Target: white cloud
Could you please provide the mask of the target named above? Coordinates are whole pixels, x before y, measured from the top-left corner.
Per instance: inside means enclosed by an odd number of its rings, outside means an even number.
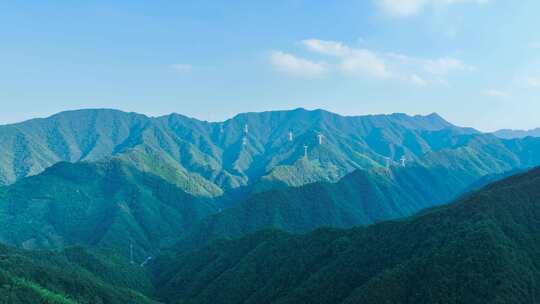
[[[339,69],[347,73],[355,75],[365,75],[377,78],[389,78],[393,75],[388,69],[383,59],[376,54],[368,50],[357,50],[348,56],[344,57],[339,65]]]
[[[531,43],[530,41],[529,47],[533,49],[540,49],[540,41],[532,41]]]
[[[434,59],[418,58],[396,53],[381,52],[369,49],[351,47],[342,42],[314,39],[300,41],[307,50],[315,54],[326,57],[324,61],[316,62],[301,58],[295,55],[274,50],[269,58],[273,66],[280,71],[299,76],[310,77],[318,76],[330,72],[335,72],[354,77],[358,76],[381,80],[391,79],[408,83],[418,86],[437,85],[448,85],[447,76],[455,72],[472,71],[476,69],[458,59],[450,57],[443,57]]]
[[[177,64],[172,64],[171,67],[172,68],[175,70],[183,72],[191,71],[193,67],[189,64],[184,64],[181,63]]]
[[[308,50],[321,54],[340,58],[341,62],[336,66],[343,72],[355,75],[365,75],[377,78],[389,78],[391,75],[383,59],[375,52],[365,49],[356,49],[347,46],[341,42],[320,40],[316,39],[302,40],[303,45],[307,47]]]
[[[315,39],[307,39],[301,41],[303,45],[307,47],[310,50],[322,54],[340,57],[346,56],[353,52],[353,50],[341,42],[334,41],[330,41]]]
[[[468,3],[484,4],[489,2],[489,0],[373,0],[380,9],[385,13],[391,16],[398,17],[404,17],[416,15],[420,13],[425,9],[429,7],[442,6],[457,4]]]
[[[508,92],[496,89],[488,89],[484,91],[483,94],[491,97],[500,98],[504,98],[509,97],[509,96]]]
[[[300,58],[290,54],[279,51],[273,51],[270,56],[270,60],[273,66],[280,71],[290,74],[299,76],[308,77],[315,77],[323,75],[327,71],[324,63],[310,61],[306,59]]]
[[[540,88],[540,78],[529,76],[524,79],[523,82],[525,86],[525,87],[532,88]]]
[[[437,76],[440,77],[445,76],[453,72],[462,71],[473,71],[477,69],[470,65],[465,64],[464,62],[458,59],[450,57],[444,57],[435,59],[417,58],[404,55],[402,54],[390,53],[386,55],[403,69],[415,70],[420,68],[425,73],[432,75],[433,77]]]
[[[424,86],[428,85],[428,82],[416,74],[412,74],[410,77],[410,82],[415,85],[420,86]]]
[[[440,75],[445,75],[453,71],[472,71],[476,69],[471,66],[465,64],[461,61],[454,58],[446,57],[434,60],[424,60],[423,64],[426,71],[433,74]]]

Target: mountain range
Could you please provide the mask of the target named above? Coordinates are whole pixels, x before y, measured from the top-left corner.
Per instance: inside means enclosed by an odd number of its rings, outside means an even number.
[[[0,249],[0,302],[12,303],[422,303],[534,303],[538,297],[538,241],[540,169],[530,169],[540,165],[540,137],[505,138],[453,125],[436,114],[410,116],[403,114],[356,116],[343,116],[321,110],[308,111],[304,109],[240,114],[223,122],[206,122],[176,114],[154,117],[108,109],[67,111],[48,117],[0,127],[0,242]]]
[[[523,138],[528,137],[540,137],[540,128],[535,128],[537,129],[525,130],[521,130],[505,129],[499,130],[493,133],[496,136],[505,139]]]
[[[323,226],[347,228],[410,215],[422,209],[443,204],[474,188],[514,170],[524,169],[540,164],[540,138],[531,138],[505,140],[467,128],[456,127],[435,114],[424,116],[409,116],[401,114],[347,117],[319,110],[297,110],[241,114],[223,123],[203,122],[176,114],[154,118],[112,110],[84,110],[60,113],[51,117],[0,127],[0,146],[8,152],[0,155],[3,168],[5,185],[0,187],[0,242],[28,249],[58,248],[72,244],[112,249],[126,257],[130,244],[137,259],[143,259],[171,246],[188,249],[198,248],[215,239],[239,237],[263,229],[276,228],[293,233],[304,233]]]
[[[0,298],[3,303],[51,303],[55,304],[92,303],[232,303],[487,303],[535,303],[538,296],[540,273],[539,265],[540,213],[540,167],[488,185],[447,205],[426,210],[411,217],[346,230],[322,228],[306,234],[297,235],[275,230],[264,230],[233,240],[220,240],[197,250],[162,255],[150,261],[147,266],[130,263],[123,257],[112,252],[72,247],[51,251],[30,251],[0,246]]]
[[[63,112],[44,119],[35,119],[16,124],[0,126],[0,184],[10,184],[21,178],[39,173],[57,162],[99,161],[112,156],[128,159],[139,169],[149,171],[178,185],[194,195],[214,197],[246,188],[268,189],[276,184],[289,185],[298,185],[321,180],[335,181],[355,169],[385,166],[388,158],[396,164],[403,155],[415,160],[426,153],[439,150],[443,141],[460,135],[479,133],[471,129],[455,127],[435,114],[424,116],[409,116],[401,114],[347,117],[320,110],[309,111],[302,109],[256,113],[243,113],[223,122],[213,123],[202,121],[176,114],[158,117],[148,117],[144,115],[104,109]],[[308,155],[313,161],[309,171],[299,170],[294,164],[304,156],[304,145],[308,145]],[[323,145],[318,145],[318,135],[322,136]]]
[[[235,240],[215,242],[209,246],[191,253],[182,253],[164,258],[154,264],[160,297],[168,303],[434,303],[536,303],[540,296],[540,207],[540,168],[504,179],[466,196],[449,205],[427,210],[409,218],[379,223],[363,228],[355,228],[348,230],[320,229],[305,235],[294,235],[272,230],[263,231]]]

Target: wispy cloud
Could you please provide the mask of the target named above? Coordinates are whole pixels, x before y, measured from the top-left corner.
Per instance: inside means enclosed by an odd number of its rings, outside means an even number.
[[[538,77],[528,76],[523,79],[523,84],[525,87],[532,88],[540,88],[540,77]]]
[[[317,77],[322,75],[326,72],[325,63],[320,63],[314,62],[306,59],[300,58],[294,55],[280,51],[273,51],[270,56],[270,60],[273,66],[280,71],[290,74],[298,76],[307,77]]]
[[[420,13],[426,9],[430,7],[443,6],[464,3],[469,3],[484,4],[489,2],[489,0],[373,0],[376,4],[385,14],[396,17],[406,17],[416,15]]]
[[[429,84],[428,81],[425,80],[419,76],[415,74],[412,74],[410,77],[410,82],[415,85],[420,86],[425,86]]]
[[[529,43],[529,47],[533,49],[540,49],[540,41],[533,41]]]
[[[424,68],[430,73],[440,75],[446,75],[451,72],[456,71],[474,71],[475,69],[474,67],[465,64],[461,61],[457,59],[448,57],[438,59],[434,60],[424,60]]]
[[[176,63],[178,64],[172,64],[170,67],[175,70],[178,71],[184,72],[191,71],[193,67],[191,66],[193,65],[181,63]]]
[[[483,91],[483,94],[487,96],[498,98],[504,98],[509,97],[509,93],[505,91],[497,89],[488,89]]]
[[[396,70],[403,71],[400,73],[405,73],[407,71],[419,74],[423,74],[430,78],[438,78],[440,83],[447,76],[452,73],[462,71],[468,72],[475,71],[475,67],[465,63],[459,59],[451,57],[444,57],[432,59],[433,58],[423,58],[413,57],[401,54],[391,53],[387,53],[388,61],[393,65]]]
[[[391,79],[404,81],[419,86],[425,86],[431,84],[447,84],[445,77],[449,74],[458,71],[471,71],[475,69],[456,58],[447,57],[428,59],[412,57],[401,54],[381,52],[365,48],[356,48],[349,46],[342,42],[316,39],[308,39],[300,42],[308,51],[324,57],[326,61],[314,62],[278,51],[272,53],[272,63],[283,71],[296,74],[319,75],[326,72],[333,71],[350,76],[357,76],[383,80]]]

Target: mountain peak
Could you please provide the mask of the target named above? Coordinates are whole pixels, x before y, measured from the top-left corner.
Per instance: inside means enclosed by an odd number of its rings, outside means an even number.
[[[456,126],[449,122],[436,112],[434,112],[424,116],[420,115],[416,115],[413,117],[421,117],[427,121],[438,124],[442,125],[446,125],[448,127],[454,127]]]
[[[508,139],[522,138],[529,137],[540,137],[540,128],[536,128],[536,129],[523,130],[507,129],[502,129],[494,132],[493,134],[499,138]]]
[[[431,119],[435,119],[444,120],[437,112],[433,112],[427,115],[424,116]]]

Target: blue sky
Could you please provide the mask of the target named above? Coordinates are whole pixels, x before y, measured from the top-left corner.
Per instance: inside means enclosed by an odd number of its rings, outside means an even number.
[[[540,127],[540,19],[540,0],[410,0],[302,1],[203,1],[54,1],[0,1],[0,124],[44,116],[68,109],[104,107],[157,115],[174,112],[209,120],[222,120],[241,112],[296,108],[321,108],[348,115],[401,112],[412,114],[438,113],[452,122],[485,130]]]

